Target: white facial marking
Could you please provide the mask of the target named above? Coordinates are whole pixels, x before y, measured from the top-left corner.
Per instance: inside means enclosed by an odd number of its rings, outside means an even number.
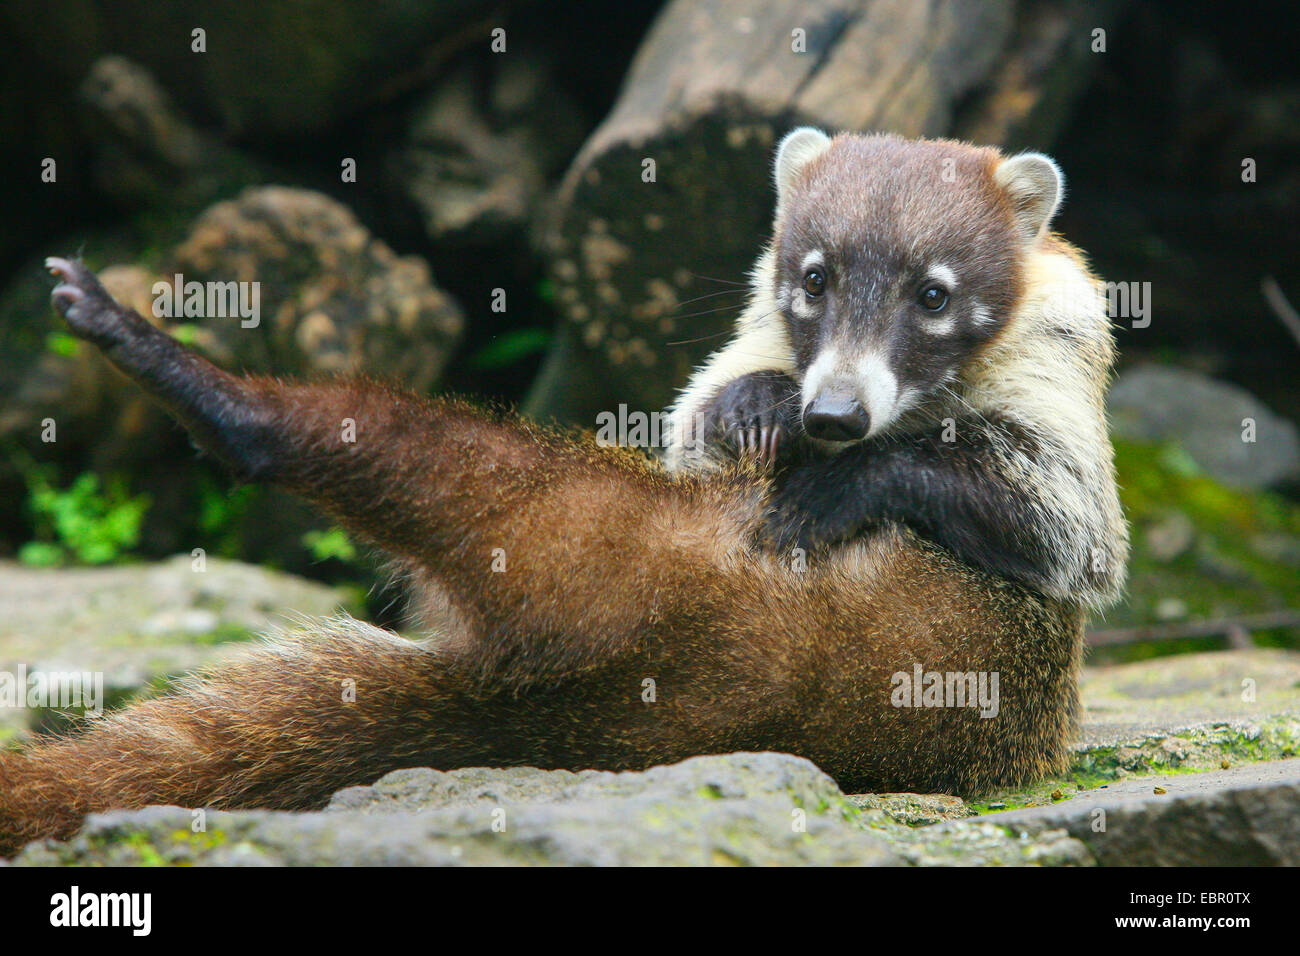
[[[922,394],[918,389],[904,386],[900,391],[894,414],[895,419],[900,417],[916,405]]]
[[[927,278],[929,282],[940,284],[950,292],[955,291],[957,284],[957,278],[954,270],[944,264],[934,264],[927,270]]]
[[[931,283],[939,285],[949,292],[955,291],[957,283],[956,275],[953,269],[943,264],[932,264],[927,271],[927,284]],[[922,321],[921,327],[926,333],[937,336],[950,335],[957,329],[957,322],[955,316],[950,315],[943,317],[926,318]]]
[[[870,425],[867,438],[879,433],[893,422],[899,410],[899,387],[897,379],[884,356],[877,352],[870,352],[858,361],[857,370],[859,389],[870,418]]]
[[[979,303],[975,303],[971,309],[971,314],[973,323],[978,326],[986,325],[993,321],[994,317],[988,307]]]
[[[824,383],[836,373],[839,362],[838,354],[834,348],[828,348],[819,354],[810,366],[805,374],[801,393],[802,407],[806,407],[821,389]]]
[[[802,279],[810,269],[823,270],[821,250],[812,250],[802,260],[799,279],[796,285],[792,287],[789,293],[790,311],[799,318],[805,318],[810,312],[812,307],[808,296],[804,290]]]
[[[781,294],[788,297],[790,310],[796,317],[803,318],[808,314],[809,308],[807,297],[802,288],[796,287],[788,291]]]
[[[919,327],[928,334],[939,336],[951,334],[956,328],[956,318],[952,316],[940,318],[921,318]]]

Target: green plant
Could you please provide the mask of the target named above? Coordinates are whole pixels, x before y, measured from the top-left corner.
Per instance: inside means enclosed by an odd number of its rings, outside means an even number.
[[[54,487],[51,469],[30,467],[25,470],[29,496],[28,504],[36,529],[36,539],[21,546],[18,559],[30,565],[47,566],[72,561],[85,564],[103,564],[118,560],[138,544],[142,521],[151,501],[147,495],[129,496],[122,478],[111,478],[101,491],[100,478],[94,473],[82,473],[66,490]]]
[[[326,530],[314,530],[306,532],[302,537],[302,544],[310,550],[317,562],[333,558],[346,562],[354,561],[357,556],[356,548],[342,528],[333,526]]]
[[[544,351],[551,342],[552,334],[549,329],[533,328],[524,328],[510,331],[500,335],[473,355],[469,361],[472,368],[483,370],[495,370],[508,367],[538,352]]]
[[[228,483],[217,481],[205,474],[200,474],[197,481],[198,499],[197,526],[205,538],[215,542],[215,552],[227,557],[239,557],[241,549],[240,529],[254,500],[264,492],[256,485],[244,485],[229,487]]]
[[[46,347],[48,351],[63,357],[70,357],[76,354],[80,345],[80,340],[69,333],[61,331],[52,331],[46,337]]]

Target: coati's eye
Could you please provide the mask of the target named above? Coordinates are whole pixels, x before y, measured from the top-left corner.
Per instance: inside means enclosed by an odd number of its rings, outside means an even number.
[[[825,289],[826,281],[823,273],[815,269],[806,272],[803,282],[803,289],[806,294],[812,297],[819,297],[824,293]]]
[[[949,301],[948,292],[941,286],[934,283],[923,288],[918,297],[919,304],[928,311],[939,312],[943,310]]]

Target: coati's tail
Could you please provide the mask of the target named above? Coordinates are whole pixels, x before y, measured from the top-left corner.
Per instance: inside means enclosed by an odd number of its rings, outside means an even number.
[[[80,265],[52,260],[63,281],[54,298],[70,324],[179,417],[203,445],[245,475],[292,488],[398,558],[436,593],[444,627],[427,648],[361,625],[330,625],[323,636],[264,649],[173,696],[143,703],[94,725],[87,733],[0,757],[0,848],[37,835],[67,834],[85,812],[157,802],[191,805],[289,807],[317,804],[333,790],[401,766],[520,765],[626,769],[727,750],[782,750],[810,757],[847,788],[971,792],[1060,768],[1074,706],[1081,628],[1080,612],[978,572],[904,536],[888,533],[809,566],[754,550],[750,533],[762,518],[765,485],[749,472],[673,480],[638,456],[478,412],[461,403],[425,400],[365,381],[313,386],[237,378],[215,368],[113,301]]]
[[[25,751],[0,753],[0,857],[32,839],[70,836],[89,812],[163,804],[191,807],[301,809],[321,806],[339,787],[370,782],[389,770],[412,766],[516,765],[637,767],[689,755],[697,738],[668,741],[662,732],[637,732],[635,726],[648,718],[640,684],[630,686],[604,666],[521,697],[515,688],[486,687],[434,646],[414,642],[354,619],[341,618],[306,623],[203,675],[188,678],[173,692],[88,722],[79,734],[37,741]],[[730,742],[725,733],[717,738],[720,749]]]
[[[318,635],[298,632],[260,648],[205,677],[190,678],[176,692],[91,721],[81,734],[41,742],[25,752],[0,754],[0,856],[37,837],[70,835],[86,812],[159,804],[199,807],[251,806],[290,808],[317,805],[334,789],[401,765],[402,754],[423,735],[413,732],[408,714],[424,714],[448,703],[437,696],[438,662],[430,652],[367,624],[341,619],[322,623]]]

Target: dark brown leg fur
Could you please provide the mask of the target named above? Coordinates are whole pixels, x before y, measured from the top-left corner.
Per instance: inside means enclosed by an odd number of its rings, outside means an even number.
[[[808,756],[850,789],[883,788],[968,792],[1025,779],[1061,766],[1073,708],[1081,628],[1079,613],[958,565],[939,552],[892,533],[844,550],[801,573],[747,545],[763,513],[764,484],[740,470],[712,479],[671,479],[637,456],[484,414],[461,403],[425,400],[365,381],[310,386],[233,377],[199,358],[112,301],[79,264],[50,261],[62,280],[54,299],[76,333],[90,339],[188,426],[196,440],[247,478],[276,482],[301,494],[441,588],[457,629],[420,646],[359,624],[323,624],[319,634],[262,649],[177,693],[115,714],[80,734],[0,756],[0,853],[38,836],[70,834],[86,812],[154,803],[232,807],[318,806],[332,791],[404,766],[454,767],[475,764],[634,768],[705,753],[742,749],[784,750]],[[891,676],[919,664],[928,671],[998,672],[999,715],[985,720],[972,708],[902,708],[891,705]]]

